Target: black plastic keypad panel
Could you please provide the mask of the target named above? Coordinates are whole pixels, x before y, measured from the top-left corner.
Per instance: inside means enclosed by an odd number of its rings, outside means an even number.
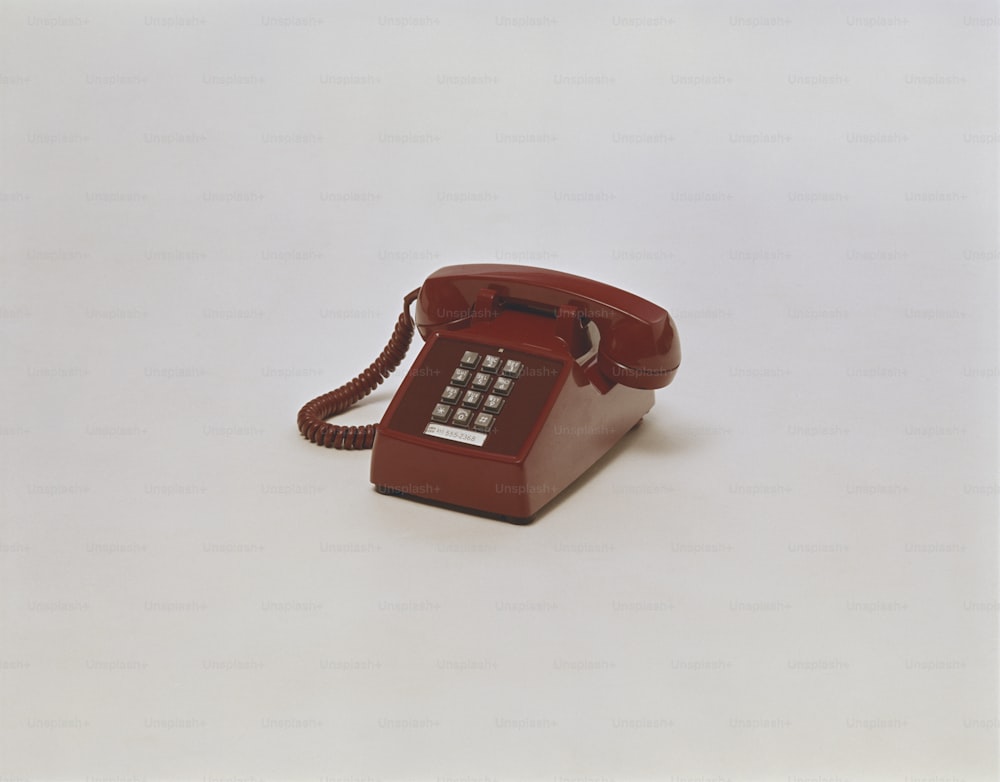
[[[518,452],[537,423],[564,370],[564,362],[499,346],[481,345],[440,335],[429,349],[421,365],[411,368],[405,393],[389,424],[396,430],[461,444],[487,452],[514,455]]]

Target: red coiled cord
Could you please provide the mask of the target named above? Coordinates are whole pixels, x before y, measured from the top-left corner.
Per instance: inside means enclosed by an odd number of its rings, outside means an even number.
[[[420,292],[417,288],[404,298],[404,307],[388,343],[373,363],[358,376],[342,386],[312,400],[302,407],[297,416],[298,428],[302,435],[317,445],[350,450],[372,448],[377,428],[376,423],[363,426],[340,426],[327,423],[325,419],[342,413],[376,389],[398,366],[407,352],[414,333],[414,323],[410,314],[410,306]]]

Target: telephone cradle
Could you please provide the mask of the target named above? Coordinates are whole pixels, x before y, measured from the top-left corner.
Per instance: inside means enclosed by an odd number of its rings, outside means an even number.
[[[670,384],[680,363],[680,346],[674,323],[665,310],[633,294],[590,279],[546,269],[504,264],[467,264],[441,268],[407,297],[390,342],[372,365],[352,381],[306,404],[298,415],[300,433],[317,444],[344,449],[372,448],[370,478],[377,491],[521,524],[528,523],[636,425],[654,404],[654,390]],[[415,329],[426,342],[377,426],[349,427],[332,425],[324,420],[347,409],[377,387],[401,362]],[[415,314],[411,320],[408,309],[415,300]]]

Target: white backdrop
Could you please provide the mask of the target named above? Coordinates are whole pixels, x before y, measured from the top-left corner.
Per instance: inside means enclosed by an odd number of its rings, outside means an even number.
[[[3,403],[0,409],[0,779],[630,780],[977,780],[997,777],[997,31],[996,4],[723,2],[511,3],[477,9],[461,3],[13,2],[0,7],[0,326]],[[634,291],[668,308],[677,321],[685,359],[645,422],[532,527],[515,527],[377,495],[368,484],[368,455],[318,450],[295,431],[297,407],[364,368],[388,338],[403,296],[439,266],[472,261],[505,261],[562,269]],[[377,421],[396,385],[393,378],[345,421]]]

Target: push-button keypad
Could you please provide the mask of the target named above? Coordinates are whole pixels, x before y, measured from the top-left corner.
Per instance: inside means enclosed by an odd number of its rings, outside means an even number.
[[[496,380],[492,390],[494,394],[505,396],[509,394],[513,386],[513,379],[501,377]]]
[[[485,412],[494,414],[499,413],[503,406],[504,402],[504,398],[490,393],[485,399],[483,409]]]
[[[466,427],[472,419],[474,413],[470,410],[462,408],[456,409],[453,417],[451,423],[456,426]]]
[[[485,413],[479,413],[475,418],[473,425],[473,429],[487,434],[492,428],[496,418],[492,415]]]
[[[505,404],[523,370],[523,362],[513,359],[504,359],[499,355],[488,353],[484,355],[469,349],[463,353],[429,418],[433,422],[475,431],[485,435],[492,431]]]
[[[502,373],[505,377],[514,378],[519,377],[522,371],[522,362],[515,360],[508,360],[503,364]]]
[[[499,370],[501,363],[500,357],[495,355],[487,355],[482,362],[482,370],[489,373],[495,373]]]

